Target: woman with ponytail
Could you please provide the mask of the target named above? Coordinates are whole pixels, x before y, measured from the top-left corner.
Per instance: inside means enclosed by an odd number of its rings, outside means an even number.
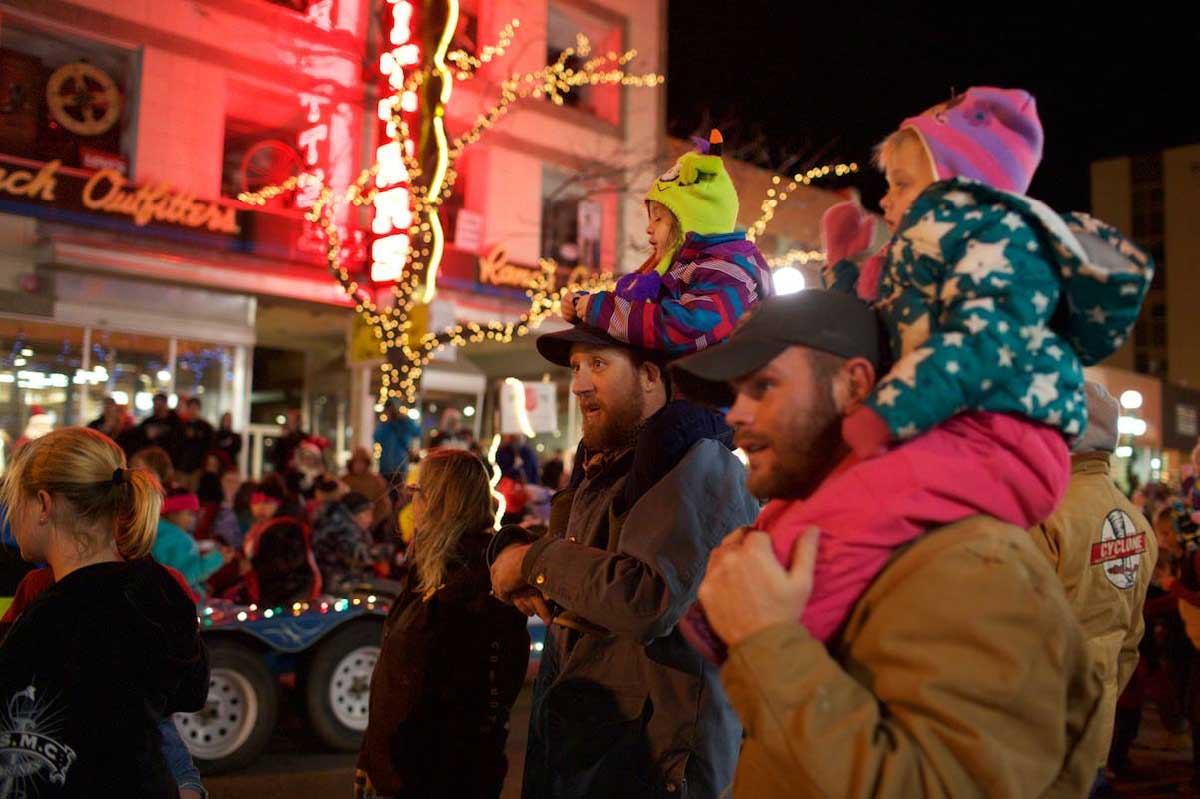
[[[204,705],[208,688],[207,657],[198,635],[194,603],[174,577],[150,558],[163,493],[157,478],[145,469],[127,469],[121,449],[103,434],[84,428],[59,429],[26,445],[13,461],[0,490],[23,559],[47,563],[55,581],[25,608],[0,643],[0,749],[0,797],[16,790],[41,797],[110,796],[175,798],[180,792],[163,755],[160,723],[169,713],[198,710]]]

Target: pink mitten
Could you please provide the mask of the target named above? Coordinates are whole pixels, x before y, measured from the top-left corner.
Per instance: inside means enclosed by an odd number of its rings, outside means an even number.
[[[863,406],[842,420],[842,437],[860,459],[865,459],[880,453],[892,438],[890,430],[882,417],[869,407]]]
[[[821,224],[822,234],[827,264],[835,264],[840,261],[853,258],[867,251],[870,247],[874,236],[876,221],[861,205],[853,201],[847,201],[832,206],[825,211]]]

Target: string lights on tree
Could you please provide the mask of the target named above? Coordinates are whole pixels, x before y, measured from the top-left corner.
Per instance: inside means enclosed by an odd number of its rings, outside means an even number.
[[[531,307],[514,322],[468,323],[418,335],[414,327],[414,310],[434,300],[445,240],[439,209],[452,194],[459,176],[456,166],[463,153],[524,99],[546,99],[559,106],[570,93],[587,86],[608,85],[649,88],[663,84],[664,76],[655,73],[633,74],[627,68],[637,55],[635,50],[594,55],[589,40],[583,34],[552,63],[535,71],[513,73],[499,83],[499,99],[479,114],[463,132],[452,138],[446,130],[446,109],[456,83],[475,79],[482,67],[502,57],[515,39],[521,23],[515,19],[500,30],[495,44],[482,48],[477,55],[449,48],[458,24],[459,0],[425,0],[418,9],[411,0],[387,0],[387,50],[380,55],[379,70],[390,92],[379,102],[377,114],[385,126],[385,142],[376,150],[376,162],[343,191],[336,191],[315,173],[295,175],[282,183],[238,195],[243,202],[260,205],[281,194],[300,189],[314,200],[305,217],[320,227],[326,238],[325,255],[330,271],[374,332],[384,358],[380,402],[397,399],[405,412],[416,403],[423,368],[441,349],[484,341],[506,342],[535,330],[547,317],[560,312],[560,299],[576,291],[596,291],[612,286],[612,275],[599,274],[581,283],[557,286],[555,262],[543,259],[540,274],[527,292]],[[334,220],[342,207],[372,207],[371,282],[391,282],[391,303],[377,303],[368,289],[352,276],[344,263],[342,234]],[[416,16],[438,34],[427,54],[413,28]]]
[[[772,178],[772,187],[768,189],[766,196],[762,203],[760,216],[747,231],[747,239],[754,241],[763,234],[772,220],[779,205],[786,201],[801,185],[808,186],[820,180],[831,177],[843,177],[857,172],[859,168],[856,162],[833,164],[813,168],[804,173],[795,174],[783,188],[779,188],[783,182],[783,178],[777,175]]]
[[[520,21],[514,19],[499,30],[495,42],[474,53],[449,49],[459,22],[459,0],[387,0],[385,10],[386,49],[380,54],[379,73],[386,90],[376,109],[384,133],[373,164],[345,189],[335,190],[318,170],[296,175],[281,183],[238,195],[243,202],[259,206],[287,192],[300,191],[311,203],[304,217],[322,231],[328,268],[376,337],[382,357],[380,403],[397,399],[404,413],[416,404],[422,372],[438,351],[486,341],[505,343],[534,331],[547,317],[560,313],[560,299],[577,291],[597,291],[612,287],[613,276],[599,273],[582,282],[557,286],[557,263],[541,260],[540,272],[527,292],[530,308],[513,322],[466,323],[435,331],[420,331],[416,322],[418,308],[428,307],[437,294],[437,279],[446,241],[440,210],[456,189],[459,158],[521,101],[542,99],[561,106],[571,93],[587,86],[610,85],[649,89],[665,82],[663,75],[628,71],[637,51],[593,53],[590,41],[582,34],[550,64],[531,72],[514,72],[499,82],[499,96],[460,133],[452,136],[446,129],[446,110],[456,84],[476,79],[482,68],[504,57],[519,33]],[[371,206],[370,284],[365,285],[347,268],[342,229],[335,221],[344,209]],[[859,171],[857,163],[817,166],[786,181],[777,175],[762,204],[760,217],[746,233],[752,241],[763,234],[778,209],[798,188],[831,176],[840,177]],[[772,267],[821,259],[820,252],[796,250],[771,260]],[[369,285],[390,284],[390,300],[377,302]]]

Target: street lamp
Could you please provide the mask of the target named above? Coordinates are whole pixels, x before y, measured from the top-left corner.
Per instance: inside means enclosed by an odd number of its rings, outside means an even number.
[[[806,288],[806,281],[802,272],[793,266],[786,266],[774,271],[773,280],[777,295],[785,295],[799,292]]]
[[[1133,389],[1124,391],[1121,395],[1119,400],[1121,407],[1130,410],[1134,410],[1140,408],[1143,404],[1143,395],[1139,392]]]

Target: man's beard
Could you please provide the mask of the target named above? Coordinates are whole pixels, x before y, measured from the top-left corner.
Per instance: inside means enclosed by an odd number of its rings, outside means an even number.
[[[606,452],[615,451],[633,443],[642,420],[643,410],[642,398],[633,385],[628,392],[620,392],[615,400],[604,404],[599,418],[591,421],[585,416],[583,420],[582,439],[588,450],[594,452]]]

